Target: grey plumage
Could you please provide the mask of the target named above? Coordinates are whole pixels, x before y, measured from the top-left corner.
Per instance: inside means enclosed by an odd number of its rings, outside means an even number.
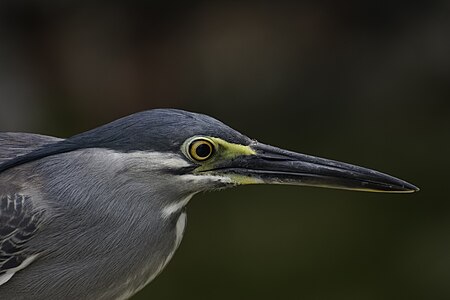
[[[124,174],[118,175],[122,167],[116,169],[112,163],[105,168],[102,161],[96,164],[97,154],[90,150],[78,151],[73,159],[71,155],[63,154],[48,160],[43,158],[39,167],[32,163],[21,167],[22,172],[27,173],[34,172],[31,181],[23,182],[13,179],[16,184],[22,186],[22,193],[33,194],[33,203],[36,208],[45,211],[40,229],[31,241],[26,245],[41,256],[24,270],[16,273],[13,279],[0,288],[0,294],[8,299],[114,299],[121,296],[128,289],[134,290],[141,286],[159,267],[160,262],[164,261],[174,246],[175,236],[175,228],[170,226],[178,218],[177,214],[164,221],[157,212],[163,204],[160,197],[149,198],[149,191],[143,182],[138,182]],[[52,174],[51,180],[41,180],[49,177],[48,173]],[[59,195],[56,200],[48,195]],[[87,167],[78,167],[83,161]],[[88,191],[79,188],[84,186]]]
[[[186,220],[185,206],[195,193],[250,183],[283,183],[305,185],[317,185],[352,189],[406,192],[417,190],[415,186],[390,176],[363,168],[290,152],[256,142],[211,117],[179,110],[159,109],[135,114],[67,139],[62,139],[30,134],[0,133],[0,298],[12,300],[69,299],[127,299],[151,281],[166,265],[181,241]],[[205,146],[199,152],[191,151],[199,145]],[[206,155],[195,160],[195,155]]]

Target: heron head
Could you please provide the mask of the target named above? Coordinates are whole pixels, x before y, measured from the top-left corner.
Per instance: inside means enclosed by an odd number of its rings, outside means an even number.
[[[283,184],[313,186],[364,191],[405,193],[417,191],[417,187],[407,182],[383,173],[369,169],[345,163],[289,151],[255,141],[213,118],[205,115],[173,109],[156,109],[135,114],[118,120],[99,128],[72,138],[75,144],[79,139],[85,143],[99,144],[103,147],[126,153],[142,153],[136,167],[141,163],[149,169],[156,169],[171,182],[178,182],[194,192],[247,184]]]
[[[159,181],[163,187],[179,189],[184,193],[191,193],[247,184],[282,184],[314,186],[364,191],[407,193],[417,191],[417,187],[407,182],[383,173],[354,165],[285,150],[258,142],[249,138],[219,121],[206,115],[172,109],[155,109],[134,114],[54,144],[49,145],[0,166],[0,171],[25,162],[35,160],[45,156],[87,148],[102,149],[119,153],[119,160],[127,161],[126,168],[129,173],[149,182]]]

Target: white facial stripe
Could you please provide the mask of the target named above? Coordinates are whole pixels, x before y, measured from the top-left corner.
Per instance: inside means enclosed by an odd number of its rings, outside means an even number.
[[[125,154],[130,158],[134,158],[140,160],[148,160],[153,165],[157,164],[159,166],[169,168],[178,168],[189,167],[191,163],[189,163],[179,155],[170,153],[158,152],[146,152],[140,151],[138,152],[134,152]]]
[[[196,175],[190,174],[186,174],[181,176],[182,179],[194,182],[202,183],[219,182],[228,184],[229,183],[233,183],[232,179],[230,177],[218,175],[214,175],[200,174]]]
[[[137,151],[126,153],[118,152],[111,150],[103,150],[101,156],[107,163],[111,164],[120,165],[125,159],[132,162],[135,161],[140,164],[144,164],[145,167],[153,168],[157,169],[162,168],[174,168],[172,169],[187,167],[191,164],[179,155],[166,152],[159,152]],[[146,161],[149,164],[145,164]]]

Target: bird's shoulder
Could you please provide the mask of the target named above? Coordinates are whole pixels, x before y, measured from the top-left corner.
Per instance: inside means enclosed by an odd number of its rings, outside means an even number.
[[[43,211],[34,207],[30,196],[20,194],[16,193],[17,194],[0,195],[0,286],[8,281],[13,277],[15,273],[25,268],[37,257],[38,253],[35,249],[30,249],[28,242],[32,239],[39,230],[43,219]]]

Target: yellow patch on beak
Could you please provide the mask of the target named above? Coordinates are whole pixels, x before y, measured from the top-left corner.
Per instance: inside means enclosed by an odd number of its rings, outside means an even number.
[[[216,144],[219,149],[218,149],[222,158],[232,159],[232,158],[244,155],[254,155],[257,153],[249,146],[247,146],[239,144],[230,143],[226,141],[219,138],[216,138],[212,137],[211,140],[216,143]]]
[[[230,174],[226,176],[228,177],[235,183],[239,185],[261,184],[262,184],[265,182],[261,179],[248,176],[234,174]]]

